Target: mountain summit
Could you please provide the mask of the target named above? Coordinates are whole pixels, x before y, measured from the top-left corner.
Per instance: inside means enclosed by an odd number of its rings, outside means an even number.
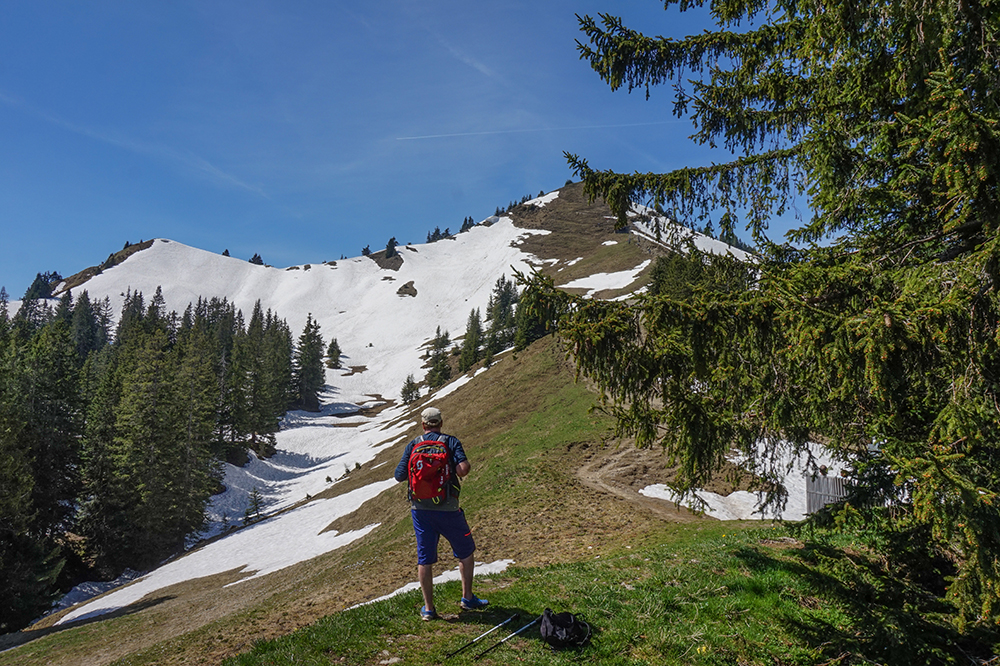
[[[409,376],[423,381],[428,347],[442,333],[461,340],[470,312],[488,312],[496,283],[519,272],[543,271],[566,289],[604,298],[623,297],[643,287],[653,255],[664,251],[664,230],[709,247],[718,242],[673,226],[640,208],[629,231],[619,232],[605,207],[585,201],[577,185],[520,204],[461,233],[427,244],[397,246],[398,259],[387,266],[381,253],[338,261],[277,268],[208,252],[165,239],[150,240],[98,271],[88,271],[66,282],[76,299],[86,290],[91,300],[108,298],[117,313],[129,293],[162,294],[166,310],[180,312],[197,299],[224,298],[247,314],[258,301],[298,331],[307,320],[317,322],[325,340],[338,339],[344,367],[327,370],[318,412],[288,411],[276,436],[276,453],[265,459],[252,455],[246,465],[225,464],[224,488],[208,505],[210,525],[199,546],[121,588],[56,613],[35,626],[39,629],[140,611],[149,599],[181,597],[204,606],[196,616],[178,617],[170,602],[154,611],[175,624],[169,635],[191,631],[254,605],[257,595],[288,594],[287,575],[349,558],[345,549],[365,548],[372,539],[394,541],[399,509],[390,467],[416,426],[414,410],[430,402],[443,407],[449,424],[466,433],[473,454],[479,442],[494,441],[513,422],[544,412],[552,391],[572,391],[584,413],[591,398],[583,388],[572,388],[572,376],[551,342],[517,360],[503,355],[491,368],[479,367],[424,395],[417,405],[402,404],[399,391]],[[530,561],[534,556],[507,539],[494,560],[476,568],[481,573],[502,570],[511,561]],[[392,578],[374,577],[364,583],[377,593],[391,592],[410,567],[392,563]],[[136,644],[113,651],[112,659],[168,637],[162,630],[138,637]],[[344,602],[374,596],[346,590],[343,576],[334,574]],[[252,509],[267,519],[234,530]],[[197,603],[178,590],[197,587]],[[326,612],[343,607],[327,603]]]

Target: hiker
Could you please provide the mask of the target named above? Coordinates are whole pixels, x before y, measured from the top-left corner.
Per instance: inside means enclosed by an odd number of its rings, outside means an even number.
[[[459,605],[466,610],[481,609],[488,605],[488,600],[477,598],[472,589],[475,544],[463,510],[459,508],[460,477],[464,477],[472,470],[461,443],[456,437],[441,433],[443,422],[440,410],[429,406],[420,414],[424,434],[408,443],[394,474],[396,481],[407,481],[413,524],[417,542],[418,578],[423,595],[424,604],[420,612],[423,620],[432,620],[438,617],[434,606],[432,565],[438,561],[438,538],[443,535],[448,541],[459,564],[463,595]]]

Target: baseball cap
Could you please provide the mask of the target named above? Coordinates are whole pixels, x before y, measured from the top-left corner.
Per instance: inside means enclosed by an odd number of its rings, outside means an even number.
[[[439,425],[442,421],[442,416],[440,410],[435,407],[427,407],[421,414],[422,423],[429,425]]]

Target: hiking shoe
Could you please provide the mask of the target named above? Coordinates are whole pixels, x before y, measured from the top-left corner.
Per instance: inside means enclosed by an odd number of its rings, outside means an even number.
[[[426,606],[422,606],[420,610],[421,620],[428,621],[438,619],[438,616],[435,610],[427,610]]]
[[[462,598],[460,602],[461,608],[467,610],[475,610],[484,608],[489,604],[488,600],[478,598],[475,594],[471,599]]]

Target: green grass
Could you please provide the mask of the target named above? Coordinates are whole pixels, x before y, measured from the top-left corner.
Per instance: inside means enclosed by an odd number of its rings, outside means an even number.
[[[547,607],[579,614],[595,629],[589,646],[556,652],[544,645],[535,626],[476,663],[556,664],[582,662],[609,664],[874,664],[974,663],[973,657],[989,658],[988,641],[960,636],[948,623],[943,602],[884,573],[877,561],[840,538],[801,542],[788,537],[784,528],[733,523],[711,523],[666,529],[642,544],[583,561],[510,571],[479,584],[492,606],[485,612],[463,612],[448,621],[421,622],[413,609],[419,602],[417,592],[331,616],[280,640],[261,643],[227,664],[246,666],[297,664],[369,664],[398,659],[400,664],[431,664],[511,615],[520,612],[519,627]],[[507,628],[447,662],[468,664],[481,651],[509,633]],[[458,583],[440,585],[435,593],[442,599],[459,598]]]

